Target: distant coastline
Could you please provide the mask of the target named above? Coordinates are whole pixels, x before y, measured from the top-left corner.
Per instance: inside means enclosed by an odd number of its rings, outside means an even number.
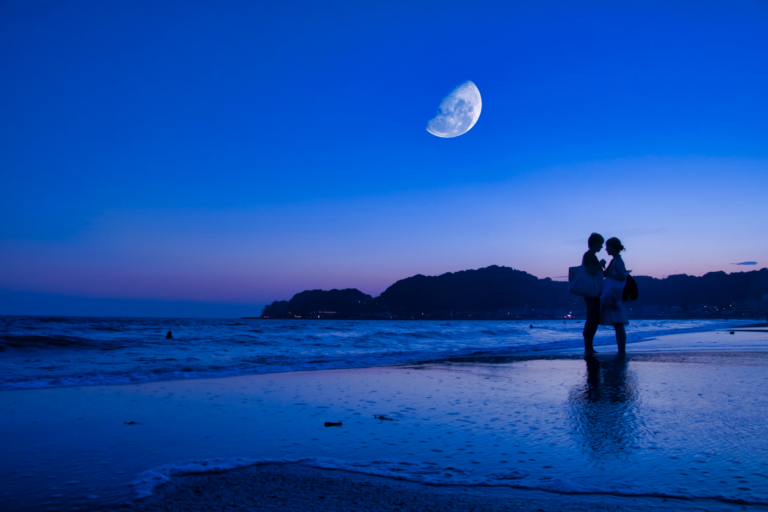
[[[582,299],[569,293],[567,283],[546,278],[540,279],[525,272],[507,267],[491,266],[483,268],[433,276],[416,275],[396,282],[375,298],[356,289],[310,290],[295,294],[289,301],[276,301],[265,307],[260,316],[246,317],[242,319],[305,319],[309,320],[338,319],[373,320],[584,320],[584,303]],[[754,271],[733,273],[713,272],[701,276],[675,275],[660,279],[644,276],[635,276],[640,292],[638,300],[628,304],[630,319],[765,319],[768,314],[768,268]]]
[[[436,316],[430,316],[418,317],[414,315],[408,316],[404,314],[385,318],[372,316],[311,316],[277,317],[257,316],[239,317],[240,320],[257,320],[261,321],[282,320],[298,320],[313,321],[336,320],[375,321],[389,320],[396,321],[496,321],[523,322],[548,321],[555,320],[565,322],[573,322],[582,323],[585,319],[585,311],[575,311],[570,318],[563,318],[543,315],[538,316],[507,318],[497,315],[483,316],[481,312],[470,315],[456,313],[454,317],[443,318]],[[631,320],[741,320],[758,319],[757,315],[728,316],[685,314],[680,315],[662,314],[654,316],[639,313],[630,315]],[[748,326],[740,325],[740,328],[747,327],[768,327],[768,323],[763,323]]]

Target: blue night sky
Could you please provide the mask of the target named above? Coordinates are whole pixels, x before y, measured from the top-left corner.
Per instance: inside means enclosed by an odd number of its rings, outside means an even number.
[[[768,266],[768,4],[764,2],[379,2],[72,2],[4,0],[0,12],[0,313],[235,316],[259,313],[261,305],[306,289],[355,287],[375,296],[396,280],[418,273],[429,275],[499,264],[556,279],[578,264],[591,231],[621,238],[628,250],[624,261],[637,275],[748,271]],[[484,100],[481,118],[467,134],[451,139],[436,138],[425,129],[445,94],[469,79],[476,84]]]

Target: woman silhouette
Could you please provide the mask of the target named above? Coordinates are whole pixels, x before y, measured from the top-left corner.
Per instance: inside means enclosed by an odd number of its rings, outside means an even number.
[[[606,252],[613,257],[604,274],[605,279],[601,299],[601,325],[611,326],[615,328],[618,350],[619,354],[624,354],[626,343],[626,332],[624,326],[628,324],[628,315],[622,299],[623,290],[628,274],[620,252],[626,250],[618,238],[612,237],[605,242]]]

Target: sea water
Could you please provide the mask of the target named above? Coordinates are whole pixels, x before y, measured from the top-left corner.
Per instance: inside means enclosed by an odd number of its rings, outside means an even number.
[[[707,322],[633,322],[628,360],[615,357],[610,330],[600,334],[599,359],[586,361],[577,357],[581,325],[550,322],[523,322],[284,322],[62,319],[66,327],[58,332],[46,321],[14,318],[2,357],[8,372],[16,372],[0,393],[0,457],[4,473],[0,483],[0,507],[4,510],[79,510],[118,505],[176,474],[241,467],[261,462],[292,462],[442,485],[502,485],[564,493],[603,493],[624,496],[649,495],[768,505],[768,442],[764,434],[768,397],[768,334],[722,331],[731,324]],[[250,352],[243,341],[246,330],[260,329],[264,344]],[[185,351],[199,366],[192,372],[172,367]],[[184,325],[197,327],[197,336],[184,337]],[[57,375],[39,374],[49,366],[59,366]],[[23,333],[23,327],[42,326],[35,334]],[[701,352],[703,342],[721,351]],[[342,427],[324,427],[325,421],[342,422]],[[262,357],[257,372],[250,358]],[[35,336],[27,346],[20,342],[23,336]],[[205,376],[243,375],[221,380]],[[320,372],[298,370],[329,368],[344,368]],[[174,340],[163,338],[168,329],[174,331]],[[81,385],[85,383],[116,382],[112,385]],[[123,363],[113,352],[123,351]]]
[[[110,318],[60,317],[0,317],[0,390],[111,384],[217,377],[293,371],[366,367],[403,364],[482,353],[504,355],[583,347],[582,335],[583,323],[576,321],[346,321]],[[665,334],[699,332],[747,323],[700,320],[636,320],[628,326],[628,344],[640,342]],[[600,327],[595,342],[596,347],[616,344],[612,328]],[[165,339],[168,331],[172,332],[173,339]]]

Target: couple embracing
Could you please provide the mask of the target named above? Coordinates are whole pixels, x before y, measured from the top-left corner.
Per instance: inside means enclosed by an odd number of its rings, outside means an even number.
[[[625,354],[626,338],[625,326],[629,323],[626,309],[623,304],[625,283],[629,274],[620,253],[625,250],[620,240],[614,237],[605,241],[601,234],[593,233],[588,240],[589,250],[584,254],[580,271],[582,275],[578,276],[571,285],[571,292],[584,296],[586,307],[586,319],[583,333],[585,345],[585,353],[589,355],[597,352],[593,349],[593,341],[599,325],[614,326],[619,354]],[[605,243],[606,252],[613,258],[607,267],[604,259],[598,261],[597,255],[603,248]],[[586,290],[583,286],[587,281]]]

